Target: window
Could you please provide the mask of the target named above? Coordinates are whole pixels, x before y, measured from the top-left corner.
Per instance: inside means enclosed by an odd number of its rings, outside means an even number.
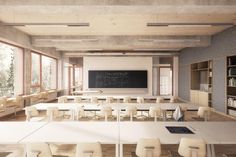
[[[169,67],[160,67],[160,95],[172,95],[172,69]]]
[[[31,93],[39,92],[40,90],[40,85],[41,87],[40,82],[40,55],[35,53],[31,53]]]
[[[57,87],[56,81],[56,77],[57,63],[55,59],[44,56],[42,56],[42,88],[46,90],[52,89],[56,89]]]
[[[57,60],[53,58],[45,56],[35,53],[31,53],[31,58],[32,62],[31,69],[31,93],[34,93],[46,90],[55,89],[57,88]]]
[[[23,50],[20,48],[10,45],[0,42],[0,96],[8,96],[8,97],[16,95],[23,94]]]

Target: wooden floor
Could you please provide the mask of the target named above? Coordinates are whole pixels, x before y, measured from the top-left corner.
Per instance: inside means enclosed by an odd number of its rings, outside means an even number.
[[[63,155],[64,156],[74,157],[75,155],[75,145],[72,144],[68,145],[62,145],[58,146],[57,144],[50,144],[51,149],[54,155],[58,156],[58,157]],[[23,145],[0,145],[0,157],[6,157],[7,155],[8,154],[3,152],[14,152],[12,155],[7,157],[19,157],[19,154],[19,153],[23,155]],[[236,145],[216,145],[215,148],[217,157],[222,157],[222,154],[227,153],[234,153],[236,154]],[[212,112],[210,117],[210,121],[235,121],[235,119],[233,119],[227,116],[214,112]],[[115,145],[102,145],[102,146],[104,157],[114,157],[115,155]],[[23,111],[19,112],[18,112],[16,118],[12,115],[6,117],[0,118],[0,121],[25,121],[25,116]],[[163,145],[162,147],[162,151],[163,157],[168,157],[169,155],[169,151],[173,152],[177,152],[178,148],[178,145]],[[135,151],[136,145],[124,145],[124,157],[135,157]],[[188,111],[185,117],[186,121],[195,121],[200,120],[195,118],[196,116],[197,118],[196,112],[192,111]],[[85,118],[80,120],[84,121],[92,121],[91,119]],[[134,121],[143,121],[145,120],[143,119],[139,119],[135,118]],[[153,119],[152,118],[148,118],[144,121],[153,121]],[[45,113],[46,112],[41,112],[40,114],[44,115]],[[100,119],[96,121],[103,121],[103,119]],[[124,119],[122,120],[128,121],[129,119]],[[14,155],[14,153],[18,154],[18,155]],[[109,120],[113,120],[115,119],[111,119]],[[236,155],[235,156],[232,157],[236,157]]]

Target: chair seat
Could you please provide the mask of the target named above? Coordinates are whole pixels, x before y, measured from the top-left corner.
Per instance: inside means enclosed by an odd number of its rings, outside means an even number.
[[[37,122],[46,120],[46,118],[44,117],[32,117],[32,119],[31,117],[29,121],[32,122]]]

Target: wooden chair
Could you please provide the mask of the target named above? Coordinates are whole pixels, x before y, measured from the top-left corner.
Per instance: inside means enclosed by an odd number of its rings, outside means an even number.
[[[76,149],[76,153],[75,157],[103,157],[101,144],[97,142],[98,143],[81,143],[77,144]]]
[[[158,139],[140,139],[137,144],[136,149],[136,155],[139,157],[160,157],[161,153],[161,147],[160,140]]]
[[[186,138],[181,138],[178,150],[179,155],[183,156],[184,157],[206,157],[206,144],[204,140],[202,139]]]

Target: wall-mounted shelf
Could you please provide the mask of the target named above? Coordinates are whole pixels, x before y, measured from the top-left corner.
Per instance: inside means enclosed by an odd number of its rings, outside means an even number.
[[[212,67],[212,60],[210,60],[208,61],[200,62],[192,64],[191,65],[191,89],[190,94],[191,98],[191,102],[194,103],[206,106],[212,106],[212,89],[213,85],[212,82],[213,78]]]
[[[227,74],[226,78],[227,82],[226,87],[226,97],[227,95],[226,108],[227,114],[236,116],[236,56],[230,56],[228,57],[227,58],[227,62],[226,60],[227,66]]]

